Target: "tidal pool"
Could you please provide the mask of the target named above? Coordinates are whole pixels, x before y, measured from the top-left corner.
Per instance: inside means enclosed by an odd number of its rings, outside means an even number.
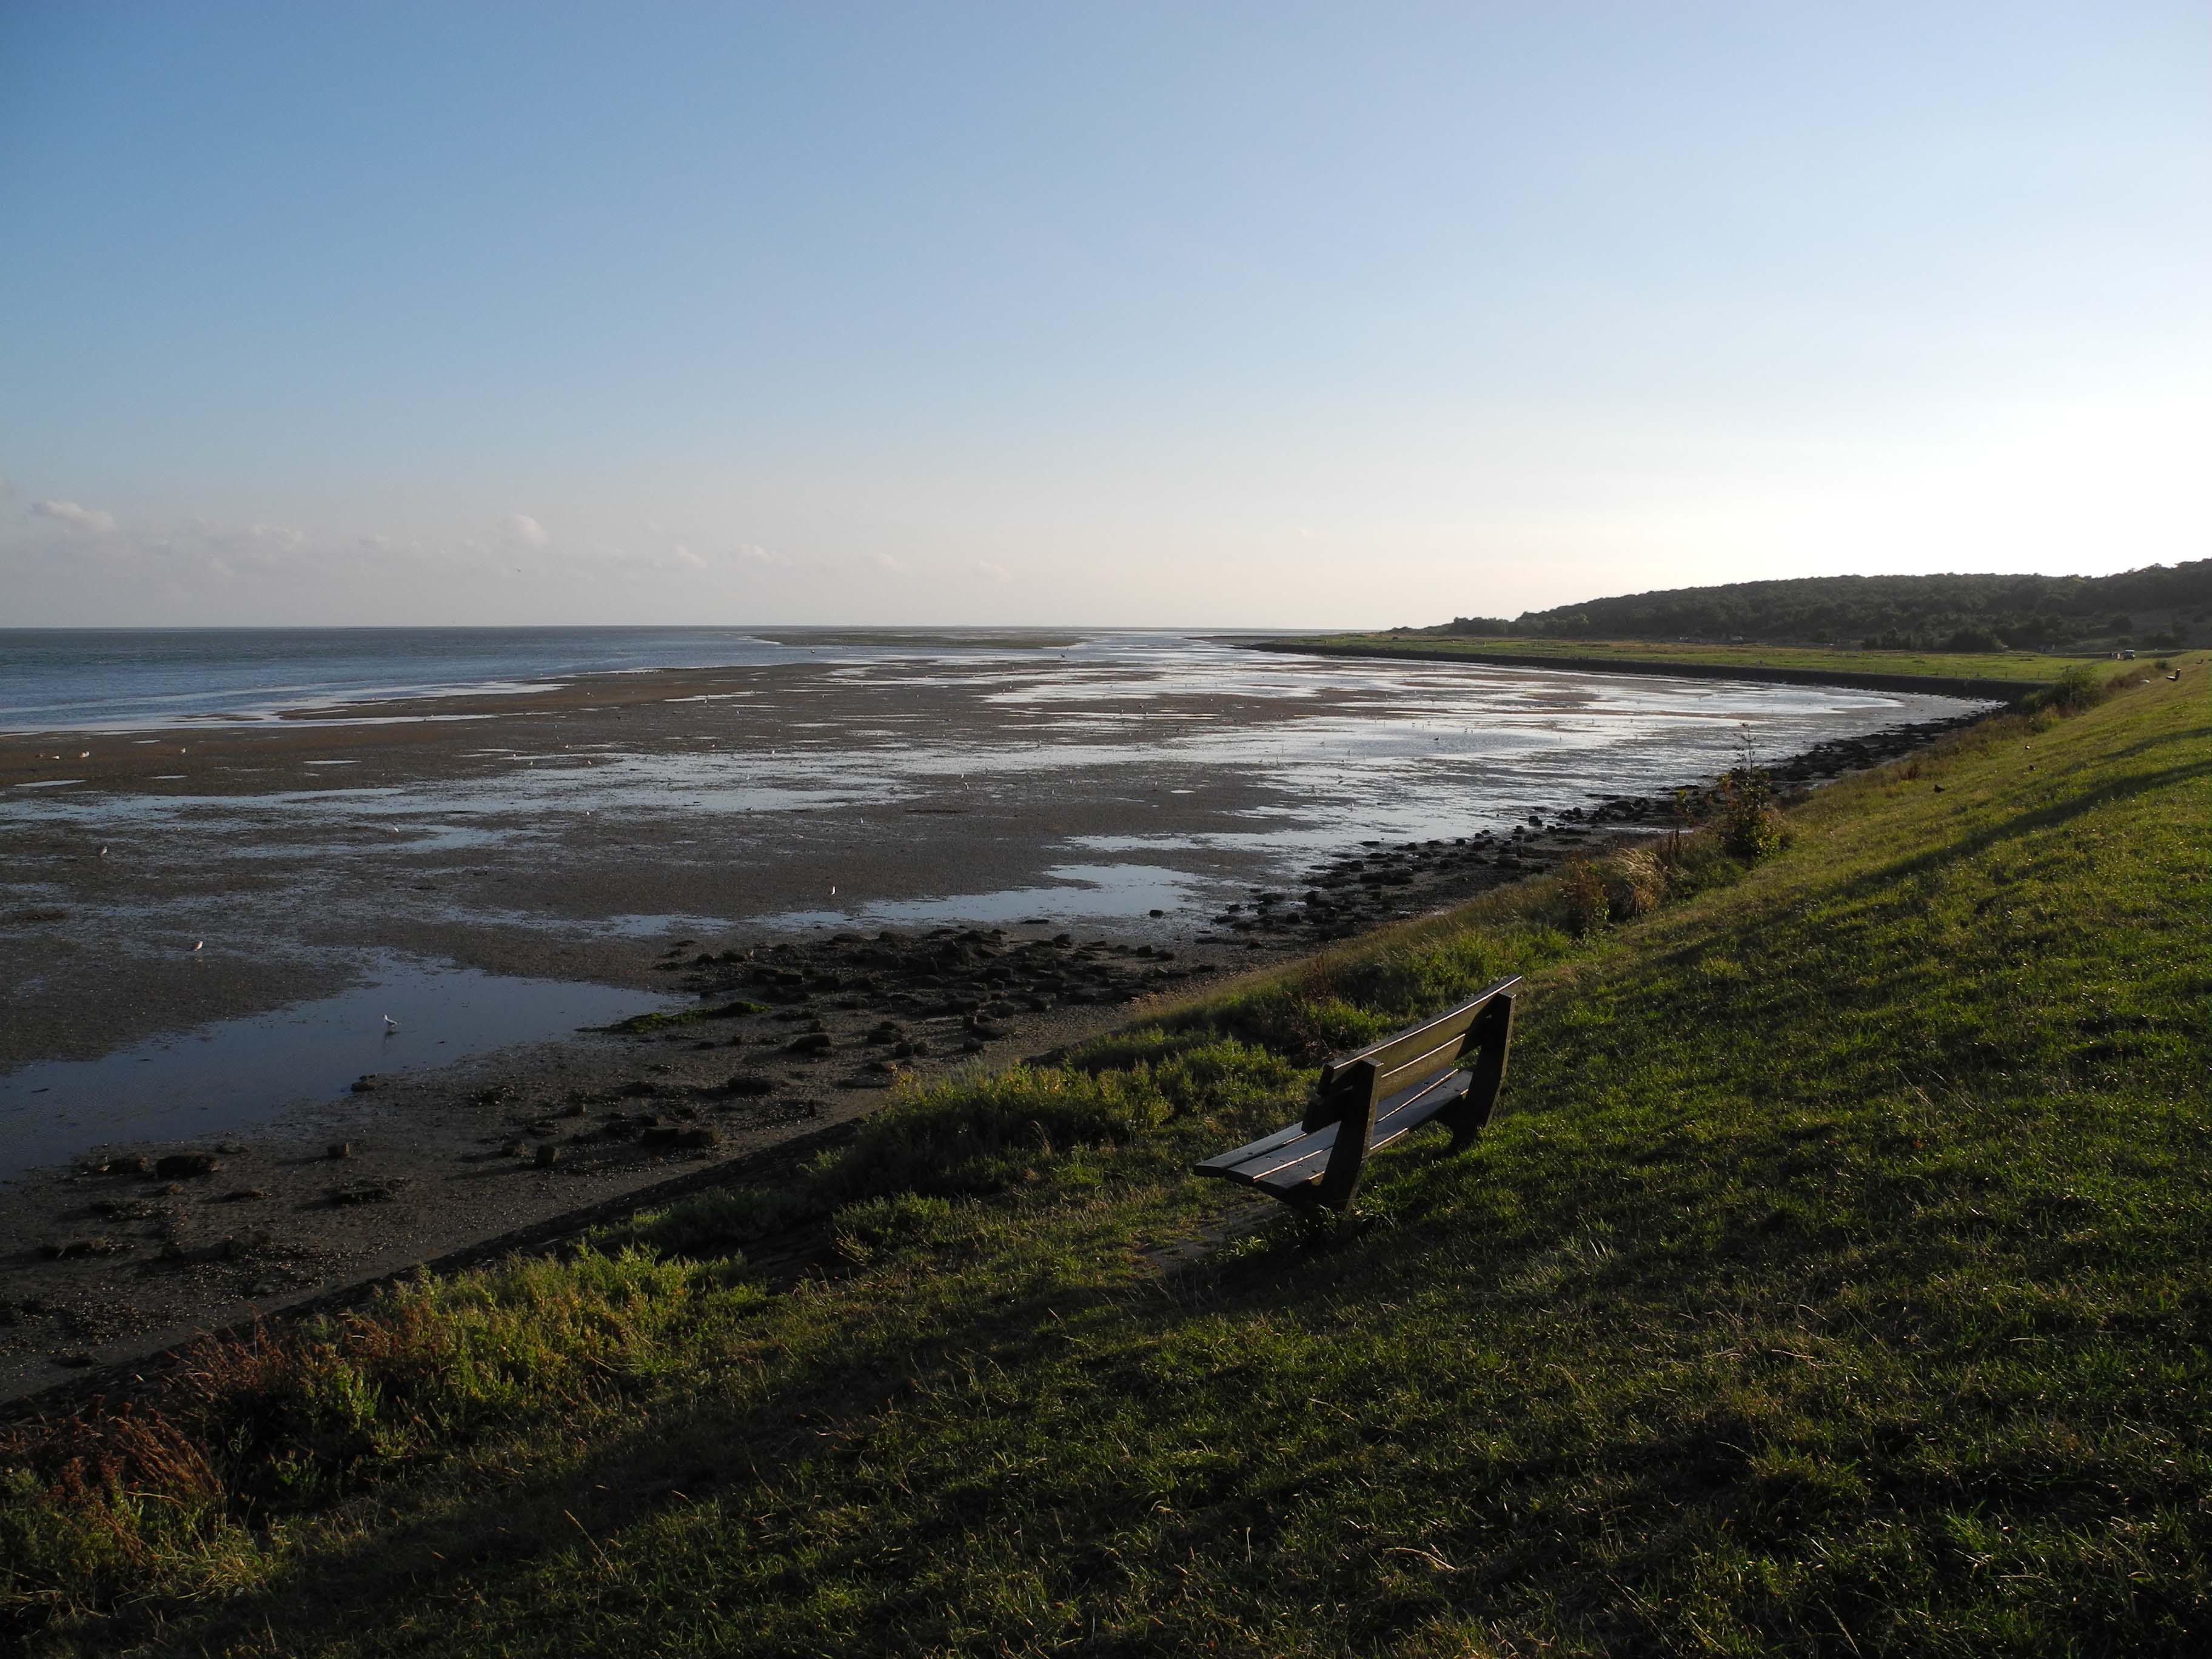
[[[382,952],[372,960],[367,981],[332,996],[132,1044],[92,1060],[35,1062],[0,1076],[0,1178],[141,1143],[194,1142],[254,1130],[293,1109],[335,1103],[361,1076],[428,1068],[671,1006],[671,998],[592,983],[504,976]]]

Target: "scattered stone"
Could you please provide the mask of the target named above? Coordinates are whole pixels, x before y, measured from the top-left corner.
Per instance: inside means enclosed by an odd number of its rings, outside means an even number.
[[[335,1161],[349,1160],[355,1156],[355,1149],[350,1142],[331,1143],[326,1149],[325,1156],[329,1159]]]
[[[144,1176],[154,1173],[154,1164],[145,1155],[129,1155],[107,1160],[91,1169],[88,1173],[119,1176]]]
[[[162,1206],[143,1199],[96,1200],[89,1206],[95,1213],[111,1220],[128,1222],[161,1220],[168,1213]]]
[[[377,1074],[362,1074],[350,1086],[350,1091],[358,1094],[374,1092],[380,1085]],[[479,1096],[479,1103],[488,1103]],[[496,1091],[486,1091],[487,1095]]]
[[[773,1092],[775,1084],[774,1079],[766,1076],[751,1073],[738,1073],[731,1077],[726,1085],[726,1091],[733,1095],[752,1097],[764,1096]]]
[[[40,1254],[47,1260],[71,1260],[127,1254],[136,1248],[131,1241],[101,1236],[48,1243],[40,1246]]]
[[[716,1144],[718,1136],[712,1127],[663,1126],[645,1130],[640,1139],[641,1146],[657,1150],[692,1150],[709,1148]]]
[[[225,1203],[237,1203],[264,1200],[270,1195],[266,1189],[251,1188],[231,1191],[222,1195],[213,1201]]]
[[[549,1144],[541,1144],[535,1149],[534,1162],[537,1168],[543,1169],[551,1169],[557,1164],[562,1155],[562,1150],[558,1146]]]
[[[332,1206],[342,1207],[390,1202],[397,1196],[397,1184],[390,1182],[360,1181],[329,1189],[328,1199]],[[541,1147],[541,1152],[553,1149]]]
[[[154,1174],[163,1180],[208,1176],[221,1168],[220,1161],[212,1154],[206,1152],[184,1152],[161,1157],[154,1165]]]

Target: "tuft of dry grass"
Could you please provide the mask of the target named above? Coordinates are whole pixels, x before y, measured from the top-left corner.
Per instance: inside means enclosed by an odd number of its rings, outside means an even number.
[[[1611,916],[1619,921],[1632,920],[1656,910],[1667,896],[1668,872],[1657,853],[1647,847],[1633,847],[1620,849],[1604,860],[1601,867]]]
[[[1568,932],[1579,939],[1601,931],[1612,918],[1612,907],[1607,875],[1589,859],[1571,860],[1556,877],[1556,897],[1563,913]]]

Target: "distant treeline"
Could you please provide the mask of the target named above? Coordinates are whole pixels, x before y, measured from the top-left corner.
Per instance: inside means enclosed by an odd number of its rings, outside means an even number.
[[[1830,645],[1878,649],[1988,651],[2010,647],[2044,650],[2097,650],[2129,647],[2170,649],[2212,642],[2212,558],[2093,578],[2006,575],[1845,576],[1758,581],[1601,599],[1506,619],[1465,617],[1423,631],[1444,634]]]

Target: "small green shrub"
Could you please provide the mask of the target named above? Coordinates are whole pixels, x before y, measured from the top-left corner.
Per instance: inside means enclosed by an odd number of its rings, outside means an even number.
[[[915,1249],[942,1249],[966,1243],[977,1235],[976,1206],[971,1201],[957,1202],[942,1197],[908,1194],[866,1200],[837,1211],[831,1221],[832,1241],[840,1255],[855,1263],[865,1262],[881,1254]]]
[[[1771,781],[1765,769],[1741,763],[1722,775],[1713,792],[1713,819],[1722,846],[1729,854],[1749,864],[1785,848],[1792,837],[1788,824],[1773,804]]]
[[[733,1188],[708,1192],[655,1210],[642,1212],[594,1232],[591,1239],[596,1248],[610,1251],[634,1246],[663,1256],[702,1260],[715,1256],[734,1264],[739,1247],[824,1215],[828,1206],[805,1189]]]
[[[823,1197],[841,1202],[891,1194],[971,1194],[1002,1189],[1034,1169],[1039,1158],[1071,1146],[1130,1140],[1164,1126],[1174,1109],[1146,1072],[1090,1073],[1018,1065],[1000,1073],[928,1085],[864,1121],[853,1145],[823,1155],[806,1170],[809,1184]]]
[[[1371,1010],[1359,1007],[1338,991],[1326,969],[1316,967],[1297,981],[1268,984],[1167,1022],[1169,1030],[1202,1031],[1316,1064],[1333,1054],[1363,1046],[1391,1029],[1387,1020]]]
[[[2030,696],[2027,702],[2031,710],[2051,709],[2062,714],[2077,714],[2094,706],[2108,695],[2110,689],[2096,665],[2085,662],[2070,665],[2049,686]]]

